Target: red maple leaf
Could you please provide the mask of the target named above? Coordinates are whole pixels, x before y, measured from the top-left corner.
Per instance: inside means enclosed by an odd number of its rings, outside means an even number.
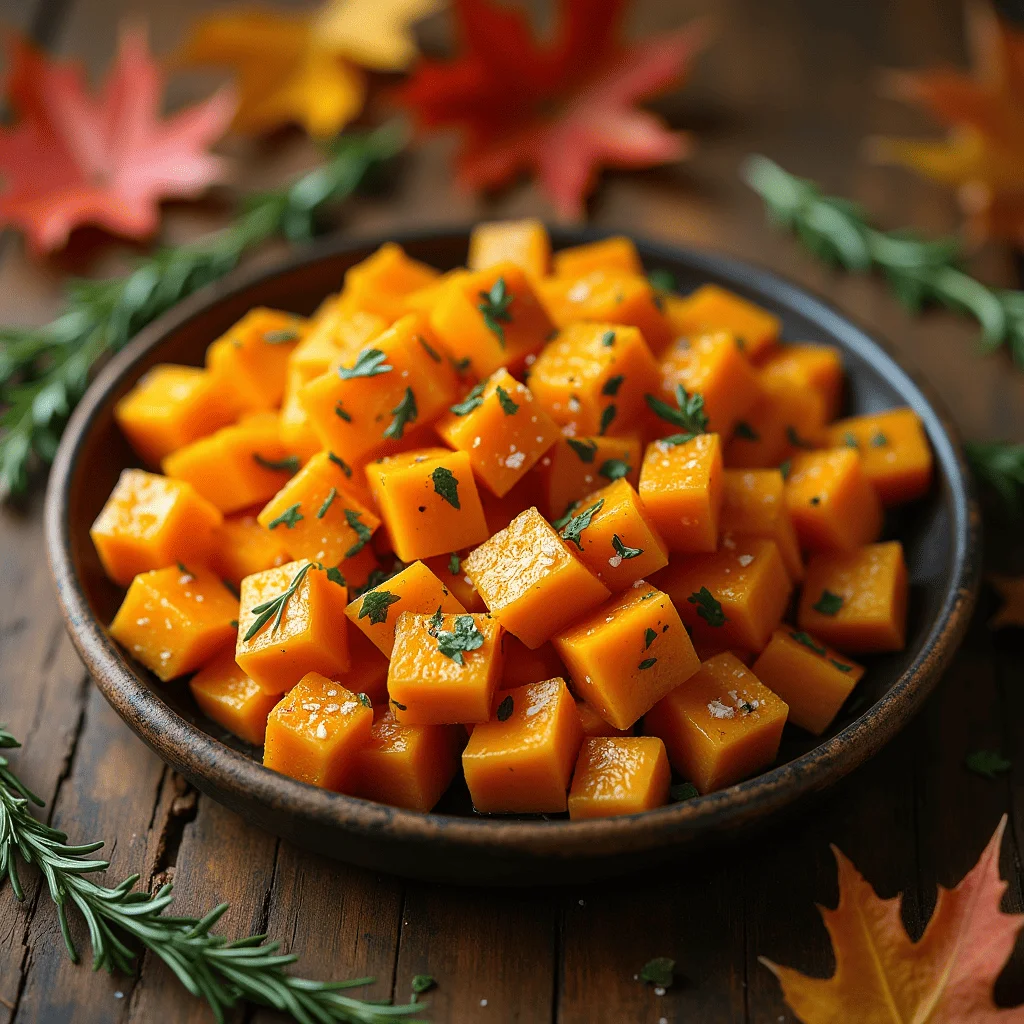
[[[223,162],[205,149],[223,134],[233,117],[235,102],[232,90],[221,90],[205,101],[162,120],[159,114],[164,82],[140,30],[124,31],[116,59],[100,92],[90,95],[83,71],[78,65],[51,61],[20,36],[11,36],[8,45],[12,68],[7,87],[7,99],[17,118],[14,127],[0,131],[0,169],[5,187],[0,194],[0,223],[21,228],[37,254],[63,247],[73,227],[89,222],[126,237],[145,238],[157,230],[161,198],[192,198],[223,176]]]
[[[635,105],[679,85],[707,36],[706,22],[697,21],[679,30],[628,45],[619,39],[625,0],[562,0],[556,32],[549,45],[537,42],[522,11],[498,7],[484,0],[455,0],[460,54],[451,62],[422,61],[410,82],[399,93],[399,100],[412,110],[422,128],[455,127],[464,135],[457,166],[460,183],[474,190],[498,187],[531,168],[561,217],[579,217],[601,165],[630,168],[651,166],[684,158],[691,146],[686,134],[670,132],[659,118]]]

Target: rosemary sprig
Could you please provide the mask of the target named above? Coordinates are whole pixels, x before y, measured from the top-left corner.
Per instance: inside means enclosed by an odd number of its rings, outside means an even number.
[[[201,918],[164,915],[173,900],[170,883],[151,894],[134,890],[140,876],[132,875],[110,888],[85,876],[108,869],[107,861],[88,857],[104,844],[69,845],[65,834],[34,818],[29,804],[44,805],[11,770],[7,758],[0,756],[0,885],[6,877],[17,900],[24,897],[16,860],[38,867],[57,910],[60,926],[71,960],[80,960],[68,928],[67,911],[71,905],[85,918],[93,954],[93,969],[130,974],[139,951],[146,949],[163,960],[190,993],[207,1001],[218,1021],[223,1022],[227,1011],[243,1000],[275,1008],[303,1024],[381,1024],[418,1013],[424,1004],[389,1005],[366,1001],[343,994],[345,990],[373,983],[371,977],[342,982],[320,982],[290,975],[284,970],[299,957],[278,952],[280,945],[259,934],[232,941],[210,931],[229,906],[221,903]],[[0,725],[0,749],[20,747],[16,738]]]
[[[287,589],[280,594],[256,606],[252,610],[256,617],[244,636],[242,641],[247,642],[259,633],[272,618],[271,634],[275,633],[281,625],[288,602],[297,591],[308,571],[313,568],[313,563],[308,563],[299,569],[291,581]]]
[[[245,253],[275,236],[298,242],[310,238],[323,229],[325,208],[350,196],[372,168],[397,153],[405,141],[400,130],[390,124],[367,133],[346,133],[330,146],[327,162],[283,188],[254,195],[242,204],[237,220],[225,229],[184,245],[159,250],[142,260],[133,272],[121,278],[75,281],[68,287],[66,312],[50,323],[36,328],[0,327],[0,497],[27,489],[29,469],[35,457],[47,464],[53,457],[66,419],[84,392],[92,370],[100,359],[122,348],[133,335],[180,300],[234,268]]]
[[[854,272],[882,271],[897,298],[914,314],[933,302],[974,317],[981,327],[983,346],[988,352],[1006,343],[1017,366],[1024,367],[1024,291],[990,288],[961,270],[963,253],[956,239],[924,240],[909,232],[882,232],[869,224],[863,211],[854,203],[842,198],[822,195],[815,183],[792,175],[764,156],[753,156],[743,171],[746,182],[762,197],[773,219],[796,234],[802,243],[820,259]]]

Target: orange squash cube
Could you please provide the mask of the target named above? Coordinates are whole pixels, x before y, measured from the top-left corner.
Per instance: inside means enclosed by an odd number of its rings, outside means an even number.
[[[617,479],[626,479],[635,489],[639,485],[642,445],[638,436],[631,435],[622,437],[606,437],[596,436],[560,438],[540,461],[538,471],[541,482],[542,505],[549,520],[568,515],[574,507],[595,490]]]
[[[723,545],[727,547],[736,539],[753,537],[773,540],[777,545],[791,579],[797,582],[803,578],[804,568],[797,537],[786,505],[784,491],[785,484],[781,471],[774,469],[727,470],[723,474],[723,499],[719,526]]]
[[[558,427],[527,387],[515,380],[503,367],[472,390],[463,401],[453,406],[435,425],[438,434],[450,447],[468,454],[475,476],[498,497],[504,496],[522,479],[561,435]]]
[[[633,736],[633,731],[632,727],[625,729],[618,729],[607,722],[601,716],[598,711],[584,701],[577,701],[577,709],[579,713],[584,736],[589,737]]]
[[[479,378],[487,377],[501,366],[519,367],[527,356],[539,351],[555,327],[538,298],[525,271],[511,262],[503,262],[482,270],[454,277],[440,293],[430,315],[431,324],[446,351],[458,365],[465,364],[468,370]]]
[[[723,653],[706,661],[699,671],[665,697],[644,719],[644,732],[663,740],[673,767],[703,794],[722,789],[751,776],[770,766],[776,757],[789,711],[787,704],[760,681],[756,674],[730,653]]]
[[[668,565],[667,549],[638,494],[625,479],[620,479],[590,494],[585,504],[602,502],[602,506],[592,517],[589,525],[580,535],[581,550],[578,557],[612,592],[616,592]]]
[[[489,536],[468,453],[439,448],[420,449],[384,458],[366,467],[366,473],[375,503],[386,526],[395,551],[403,561],[409,562],[476,545]]]
[[[556,677],[567,677],[566,669],[553,644],[548,642],[535,649],[530,649],[511,633],[505,633],[502,638],[504,653],[504,667],[499,689],[506,690]]]
[[[447,555],[440,555],[424,560],[424,565],[449,589],[451,593],[460,603],[465,611],[474,612],[486,610],[483,601],[462,567],[462,562],[470,551],[464,549],[458,552],[452,552]],[[409,609],[422,611],[424,609]]]
[[[247,577],[241,583],[241,605],[235,654],[238,665],[268,693],[282,694],[305,674],[311,672],[340,677],[350,668],[345,615],[347,588],[331,579],[324,569],[304,559]]]
[[[225,518],[222,524],[215,531],[213,543],[207,562],[212,569],[223,579],[238,587],[246,576],[283,565],[290,560],[289,552],[280,541],[278,534],[264,529],[252,513],[243,513]]]
[[[803,549],[809,551],[849,551],[876,540],[881,532],[883,513],[878,496],[864,473],[858,453],[847,447],[803,453],[792,458],[785,489],[786,505]]]
[[[543,350],[530,369],[529,385],[537,401],[568,436],[599,435],[625,432],[646,410],[644,395],[657,389],[659,378],[658,366],[638,328],[607,323],[575,323],[567,326]]]
[[[198,669],[231,643],[235,635],[238,601],[207,568],[174,566],[139,574],[132,582],[110,627],[110,634],[129,654],[165,682]]]
[[[211,372],[234,391],[237,407],[249,413],[279,408],[283,397],[289,357],[306,329],[307,320],[292,314],[264,308],[255,308],[207,348],[206,364]]]
[[[683,299],[669,300],[667,310],[676,336],[691,336],[721,330],[728,331],[736,338],[747,358],[756,361],[777,343],[781,329],[781,323],[778,317],[718,285],[708,284],[700,287]]]
[[[229,648],[219,654],[190,680],[189,687],[200,710],[209,718],[246,742],[258,746],[263,745],[268,716],[278,699],[276,695],[267,693],[235,663],[233,651]]]
[[[389,709],[376,709],[368,742],[356,752],[353,790],[355,795],[385,804],[423,812],[430,811],[448,788],[458,769],[461,742],[460,731],[457,727],[444,725],[410,725],[400,723]]]
[[[786,344],[771,353],[761,366],[762,381],[770,387],[779,382],[797,389],[809,389],[821,395],[825,421],[833,420],[841,408],[843,387],[843,368],[839,350],[830,346],[803,344]]]
[[[392,323],[406,312],[405,297],[435,282],[441,276],[437,270],[408,256],[398,244],[388,241],[373,254],[346,272],[340,304],[348,311],[361,311],[376,314]]]
[[[387,658],[391,657],[395,639],[395,629],[399,616],[404,612],[430,614],[438,609],[446,613],[465,613],[466,609],[442,581],[421,562],[417,560],[383,583],[351,601],[346,610],[347,617]]]
[[[222,518],[217,508],[202,497],[187,483],[135,469],[122,470],[116,486],[90,529],[90,535],[108,577],[121,586],[127,586],[138,573],[167,566],[176,562],[203,562],[212,549]]]
[[[118,401],[114,410],[115,420],[132,447],[147,464],[158,467],[163,458],[175,450],[231,423],[240,412],[233,392],[223,379],[204,369],[194,367],[163,364],[151,368],[129,392]]]
[[[306,412],[300,401],[298,391],[307,382],[296,376],[296,371],[291,369],[288,372],[288,381],[279,418],[279,435],[283,444],[300,459],[303,463],[322,449],[321,442],[310,426]]]
[[[386,704],[388,700],[387,685],[388,659],[362,631],[349,627],[347,631],[347,639],[350,661],[349,671],[339,680],[352,692],[366,695],[374,706]]]
[[[541,482],[539,472],[534,471],[525,475],[506,495],[499,497],[485,489],[481,489],[481,501],[488,533],[492,535],[507,527],[516,516],[525,508],[538,505],[541,492]]]
[[[659,738],[650,736],[589,738],[584,740],[577,762],[568,801],[569,819],[581,820],[640,813],[666,804],[669,799],[671,771],[664,743]]]
[[[305,408],[310,425],[324,446],[352,465],[387,449],[392,442],[401,441],[414,426],[429,423],[456,398],[456,376],[439,348],[438,343],[422,315],[406,315],[357,354],[349,353],[342,365],[315,378],[301,388],[298,397]]]
[[[863,667],[830,649],[806,632],[784,627],[776,631],[754,664],[751,671],[789,706],[789,721],[817,735],[822,734],[830,725],[863,674]]]
[[[576,693],[617,729],[628,729],[662,697],[699,668],[699,661],[678,612],[666,594],[641,581],[554,637],[554,647],[569,670]]]
[[[258,515],[261,527],[278,535],[292,557],[306,559],[337,567],[348,578],[347,564],[365,549],[380,522],[376,514],[359,501],[349,487],[349,477],[330,452],[320,452],[283,486]]]
[[[723,467],[721,442],[718,434],[700,434],[686,442],[674,444],[667,440],[653,441],[647,448],[640,473],[639,494],[651,518],[671,551],[686,553],[712,552],[717,548],[723,489]]]
[[[501,626],[488,614],[444,614],[424,615],[404,611],[398,618],[388,674],[388,691],[395,716],[402,724],[453,724],[485,722],[491,713],[492,700],[502,674]]]
[[[525,219],[478,223],[473,228],[470,235],[467,265],[470,271],[484,270],[503,263],[511,263],[521,268],[530,277],[538,279],[547,275],[551,258],[550,240],[545,226],[541,221],[534,219]]]
[[[342,685],[315,672],[308,672],[273,708],[267,722],[263,763],[265,767],[320,788],[339,791],[349,788],[354,779],[357,753],[369,742],[373,718],[371,707]]]
[[[595,271],[602,271],[637,276],[643,275],[644,270],[634,242],[626,236],[612,236],[601,240],[563,249],[555,253],[553,258],[555,275],[563,278],[578,279]]]
[[[920,419],[912,409],[907,408],[849,418],[836,422],[827,431],[827,442],[834,447],[845,445],[859,451],[863,471],[885,505],[904,503],[920,497],[928,491],[932,476],[932,453]]]
[[[798,613],[799,628],[820,638],[826,643],[844,652],[871,653],[902,650],[905,644],[908,591],[908,575],[902,545],[897,541],[868,545],[851,552],[825,553],[816,555],[809,561]]]
[[[462,564],[489,610],[505,628],[532,649],[539,647],[570,622],[589,611],[608,598],[610,592],[569,550],[561,538],[534,507],[519,514],[508,526],[475,549]]]
[[[475,809],[485,813],[558,813],[567,810],[567,790],[583,737],[576,705],[563,680],[558,678],[530,684],[500,694],[495,698],[496,708],[490,720],[477,724],[462,755],[463,770]]]

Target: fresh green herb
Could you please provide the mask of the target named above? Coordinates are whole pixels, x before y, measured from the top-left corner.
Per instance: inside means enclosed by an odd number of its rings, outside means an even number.
[[[620,459],[609,459],[602,463],[598,473],[610,481],[614,481],[625,477],[631,472],[631,468],[628,463]]]
[[[871,447],[885,447],[888,443],[888,439],[886,435],[879,431],[872,436],[869,442]]]
[[[613,347],[616,339],[616,332],[613,330],[607,330],[602,336],[601,341],[602,347]]]
[[[792,631],[789,635],[795,641],[806,647],[818,655],[823,657],[827,655],[827,649],[818,644],[809,634],[803,631]]]
[[[663,292],[673,292],[676,288],[676,280],[672,272],[662,268],[650,271],[647,275],[647,278],[652,287],[658,291]]]
[[[843,605],[844,601],[843,597],[824,588],[819,598],[812,606],[813,609],[823,615],[834,616],[839,612]]]
[[[994,779],[997,775],[1009,771],[1012,767],[1012,762],[995,751],[987,750],[978,750],[967,755],[965,762],[966,767],[973,772],[989,779]]]
[[[736,424],[734,431],[734,436],[745,440],[754,441],[760,440],[760,435],[750,424],[745,421],[741,421]]]
[[[604,436],[608,428],[614,420],[617,414],[617,408],[615,404],[609,404],[602,412],[599,425],[599,436]]]
[[[341,586],[346,586],[347,582],[339,567],[333,566],[325,569],[325,573],[329,581]]]
[[[640,973],[640,980],[660,988],[667,988],[672,985],[674,977],[675,961],[667,957],[658,957],[646,962]]]
[[[412,977],[411,984],[413,995],[411,1002],[415,1003],[418,996],[430,990],[436,986],[436,982],[432,975],[426,974],[419,974]]]
[[[551,522],[552,527],[558,532],[569,523],[573,514],[580,504],[580,500],[569,502],[562,516]]]
[[[697,391],[691,397],[681,384],[677,384],[675,392],[677,406],[673,407],[655,395],[645,394],[645,400],[650,409],[660,418],[673,425],[681,428],[682,433],[671,436],[672,443],[677,444],[684,443],[705,432],[708,424],[708,418],[704,411],[704,397]]]
[[[371,540],[373,531],[365,524],[360,521],[363,513],[346,508],[344,512],[345,519],[349,527],[355,531],[358,540],[345,552],[344,558],[348,559],[360,553],[367,543]]]
[[[432,471],[431,476],[435,493],[457,510],[461,509],[458,491],[458,480],[448,468],[439,466]]]
[[[603,507],[604,499],[602,498],[589,508],[574,516],[561,528],[560,535],[564,540],[575,544],[579,550],[583,550],[580,538],[583,530],[589,527],[593,516]]]
[[[476,385],[467,395],[462,401],[449,407],[451,412],[459,417],[467,415],[481,405],[483,400],[482,396],[485,389],[485,381]]]
[[[647,658],[641,661],[638,666],[639,670],[647,670],[654,666],[657,662],[658,658],[650,657],[652,658]]]
[[[829,662],[837,669],[845,673],[848,673],[852,671],[852,666],[839,661],[833,658],[828,658]]]
[[[613,534],[612,542],[612,546],[617,555],[624,560],[631,559],[643,554],[643,549],[626,546],[617,534]]]
[[[351,423],[353,418],[351,416],[344,408],[343,404],[340,400],[336,402],[334,411],[336,415],[344,421]]]
[[[278,516],[267,524],[268,528],[272,530],[283,524],[290,529],[294,528],[296,524],[305,518],[300,511],[301,503],[295,503],[287,508]]]
[[[187,577],[191,580],[194,580],[194,575],[180,560],[175,564],[182,576]]]
[[[347,463],[347,462],[332,452],[328,452],[328,457],[330,461],[339,467],[346,477],[351,478],[353,474],[352,468]]]
[[[477,307],[483,316],[484,322],[487,327],[497,338],[502,348],[505,348],[505,334],[503,324],[512,322],[512,318],[509,308],[513,300],[513,294],[507,291],[505,282],[503,277],[499,277],[488,291],[479,291],[480,302]]]
[[[855,435],[851,432],[848,431],[843,434],[843,439],[845,446],[855,449],[859,449],[859,444]]]
[[[449,559],[448,568],[451,575],[458,575],[460,570],[461,560],[458,552],[451,552]]]
[[[263,334],[262,339],[265,343],[273,345],[288,343],[296,341],[300,338],[297,331],[289,329],[279,329],[270,331]]]
[[[657,631],[649,627],[645,631],[645,645],[644,649],[647,650],[658,636]]]
[[[1015,444],[1004,442],[970,442],[965,445],[967,458],[973,472],[979,481],[989,487],[1000,500],[1004,511],[1011,519],[1021,515],[1021,492],[1024,487],[1024,444]]]
[[[253,458],[255,462],[263,468],[271,471],[286,472],[292,475],[298,472],[300,465],[300,461],[297,455],[290,455],[278,460],[268,459],[258,453],[253,453]]]
[[[408,710],[407,706],[397,701],[398,700],[391,699],[390,702],[394,707],[403,712]]]
[[[429,634],[436,638],[443,625],[443,612],[440,604],[437,609],[430,619],[427,629]]]
[[[372,708],[372,702],[369,696],[365,692],[360,692],[356,694],[357,699],[361,705],[368,708]]]
[[[466,356],[457,360],[450,358],[450,362],[454,370],[462,377],[472,366],[471,357]]]
[[[585,441],[570,437],[565,440],[582,462],[587,463],[593,463],[598,449],[598,443],[593,440],[587,440]]]
[[[464,665],[464,658],[463,653],[478,649],[483,645],[485,637],[477,628],[475,621],[471,615],[458,615],[455,620],[453,631],[437,630],[438,652],[454,661],[459,665]]]
[[[256,617],[244,636],[242,641],[247,642],[261,632],[264,626],[272,619],[271,634],[275,633],[280,626],[289,600],[295,594],[309,570],[313,567],[312,563],[307,563],[299,569],[286,590],[279,595],[254,607],[251,611]]]
[[[816,507],[820,505],[822,500],[820,496],[817,495],[810,497],[809,504]]]
[[[601,394],[608,396],[617,396],[619,390],[625,378],[621,373],[608,378],[602,388]]]
[[[406,425],[417,420],[418,412],[414,393],[411,387],[406,387],[404,395],[398,405],[391,410],[394,418],[383,433],[383,437],[392,440],[402,439]]]
[[[509,416],[515,415],[518,411],[520,405],[511,398],[506,390],[499,384],[496,388],[496,392],[499,402],[504,413]]]
[[[383,624],[387,619],[389,606],[401,600],[399,596],[383,590],[370,590],[363,595],[358,618],[369,617],[371,625]]]
[[[792,466],[791,460],[786,459],[779,466],[780,475],[781,474],[784,481],[787,480],[790,474]]]
[[[317,519],[323,519],[337,496],[337,490],[335,487],[331,487],[316,515]]]
[[[671,785],[670,792],[670,796],[673,802],[682,802],[699,797],[699,791],[690,781]]]
[[[794,426],[788,425],[786,429],[786,436],[788,441],[791,446],[803,449],[813,449],[814,445],[810,442],[801,438],[798,432]]]
[[[432,360],[436,363],[441,363],[443,360],[441,355],[433,346],[432,347],[422,335],[418,335],[417,337],[420,344]]]
[[[737,335],[735,338],[735,343],[737,348],[741,353],[745,353],[747,349],[747,344],[746,340],[743,336]]]
[[[504,698],[498,706],[496,714],[498,722],[505,722],[510,718],[514,710],[514,698],[510,695]]]
[[[697,611],[697,615],[705,620],[710,627],[721,627],[728,620],[724,613],[721,603],[716,599],[707,587],[702,586],[700,590],[690,595],[687,599],[688,603],[695,604]]]
[[[383,351],[373,348],[366,348],[361,351],[350,369],[339,365],[337,372],[342,381],[359,378],[367,378],[391,372],[394,368],[386,362],[387,356]]]
[[[380,567],[374,568],[370,573],[365,584],[353,590],[352,598],[362,597],[367,593],[378,588],[402,571],[407,566],[396,558],[390,571]]]

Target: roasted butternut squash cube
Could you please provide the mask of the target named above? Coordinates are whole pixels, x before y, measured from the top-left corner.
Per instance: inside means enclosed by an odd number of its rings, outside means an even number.
[[[423,561],[426,566],[449,590],[460,603],[465,611],[474,612],[486,610],[482,600],[462,566],[462,562],[470,551],[466,549],[456,552],[452,552],[447,555],[439,555]]]
[[[448,788],[459,767],[460,731],[455,725],[410,725],[400,723],[389,709],[375,709],[373,723],[368,741],[357,751],[354,778],[354,795],[385,804],[423,812],[430,811]]]
[[[300,560],[247,577],[241,583],[241,605],[235,655],[239,666],[269,694],[284,693],[308,672],[340,677],[350,668],[345,613],[348,588],[332,579],[324,569],[307,560]]]
[[[798,622],[801,628],[841,651],[853,653],[871,653],[901,650],[905,644],[908,591],[908,576],[902,545],[897,541],[867,545],[854,551],[817,554],[810,561],[799,607]]]
[[[279,418],[279,435],[283,444],[299,458],[303,463],[322,449],[322,444],[310,425],[305,409],[300,402],[298,391],[307,381],[297,377],[295,370],[288,370],[288,381]]]
[[[609,591],[569,550],[560,537],[534,507],[519,514],[508,526],[475,549],[462,564],[489,610],[504,628],[535,650],[569,623],[607,599]]]
[[[387,686],[388,659],[363,632],[350,626],[347,631],[350,662],[349,670],[340,680],[348,689],[357,694],[365,694],[374,706],[387,704],[388,699]]]
[[[825,420],[830,422],[838,413],[842,403],[843,381],[843,367],[839,352],[835,347],[809,344],[788,344],[779,347],[770,354],[761,366],[762,381],[771,387],[775,382],[786,382],[790,387],[811,389],[822,397]]]
[[[390,443],[399,441],[417,425],[429,423],[455,400],[456,377],[422,315],[411,314],[403,317],[357,354],[349,354],[345,363],[315,378],[301,388],[298,396],[322,445],[353,465],[387,449]]]
[[[561,435],[558,427],[526,386],[518,382],[502,367],[472,390],[463,401],[454,405],[434,426],[445,443],[468,454],[475,475],[491,492],[500,497],[508,493],[532,468]]]
[[[399,616],[404,612],[430,614],[438,609],[447,613],[465,613],[466,610],[445,584],[419,560],[406,567],[383,583],[353,600],[346,609],[347,618],[387,657],[391,657],[395,639],[395,630]]]
[[[309,672],[298,681],[271,711],[267,724],[263,763],[265,767],[320,788],[342,791],[350,787],[354,779],[357,754],[369,741],[373,718],[372,708],[341,684],[315,672]]]
[[[233,641],[236,631],[235,619],[238,615],[238,601],[215,575],[203,567],[175,566],[138,574],[132,582],[110,627],[111,636],[134,658],[165,682],[198,669]]]
[[[567,677],[566,668],[551,642],[546,643],[535,649],[530,649],[511,633],[505,633],[502,639],[504,654],[504,669],[499,689],[506,690],[556,677]]]
[[[549,519],[567,516],[572,508],[595,490],[617,479],[625,479],[635,488],[639,486],[642,446],[638,436],[630,435],[621,437],[607,437],[597,436],[560,438],[540,461],[538,468],[541,484],[543,508]]]
[[[849,551],[876,540],[881,532],[883,515],[878,496],[863,471],[861,460],[857,452],[848,447],[801,453],[792,458],[785,491],[786,505],[803,549],[809,551]]]
[[[688,441],[676,445],[670,440],[653,441],[647,448],[640,473],[639,494],[652,520],[671,551],[685,553],[713,552],[717,547],[723,490],[723,467],[721,442],[718,434],[700,434]]]
[[[633,728],[618,729],[606,721],[595,708],[583,701],[576,701],[584,736],[588,737],[633,736]]]
[[[343,576],[348,577],[347,564],[364,550],[381,521],[350,489],[349,477],[330,452],[320,452],[283,486],[258,515],[259,523],[268,531],[278,535],[292,557],[306,559],[339,568]]]
[[[189,483],[135,469],[127,469],[122,471],[113,491],[90,529],[90,535],[107,575],[120,586],[127,586],[138,573],[179,562],[192,563],[204,561],[213,548],[222,517],[218,509],[198,494]]]
[[[656,356],[660,355],[673,339],[672,329],[661,308],[661,297],[644,276],[604,270],[594,270],[577,278],[562,276],[546,279],[540,287],[542,299],[554,323],[561,329],[580,322],[604,323],[637,327],[651,352]]]
[[[700,287],[683,299],[671,299],[667,303],[667,312],[676,336],[691,336],[721,330],[728,331],[736,338],[747,358],[756,361],[777,343],[781,329],[781,323],[778,317],[718,285],[708,284]]]
[[[643,267],[634,242],[626,236],[611,236],[601,240],[563,249],[555,253],[553,258],[555,275],[559,277],[577,279],[595,271],[614,272],[637,276],[644,274]]]
[[[885,505],[904,503],[920,497],[928,491],[932,476],[932,453],[920,419],[911,408],[848,418],[837,422],[830,427],[827,434],[827,443],[837,447],[843,445],[856,449],[860,455],[863,472]]]
[[[563,328],[555,339],[546,346],[530,369],[529,381],[534,397],[568,436],[599,435],[626,432],[645,410],[645,395],[657,389],[659,377],[657,364],[638,328],[607,323],[574,323]]]
[[[468,370],[479,378],[487,377],[501,366],[519,367],[527,356],[539,351],[555,327],[538,298],[525,271],[514,263],[506,261],[481,270],[454,277],[439,293],[430,315],[430,322],[444,348],[457,364],[465,364]]]
[[[148,465],[159,466],[163,458],[175,450],[233,422],[240,412],[234,393],[222,378],[202,368],[164,364],[151,368],[129,392],[118,401],[114,410],[115,420],[132,447]]]
[[[830,649],[806,632],[784,627],[776,631],[752,667],[754,674],[789,706],[789,721],[817,735],[823,733],[830,725],[863,674],[863,667]]]
[[[291,560],[289,553],[280,540],[279,534],[266,530],[252,513],[240,513],[226,518],[215,532],[213,544],[207,560],[210,567],[223,579],[238,587],[246,576],[280,566]]]
[[[619,479],[591,494],[583,505],[601,502],[601,508],[591,517],[589,526],[580,534],[581,550],[578,557],[612,592],[616,592],[668,565],[667,549],[641,499],[627,480]]]
[[[478,544],[489,535],[468,453],[439,448],[420,449],[384,458],[366,467],[366,473],[375,503],[386,526],[395,551],[403,561],[410,562]]]
[[[340,304],[347,310],[369,312],[393,322],[406,312],[405,297],[410,294],[435,282],[441,276],[437,270],[408,256],[399,244],[387,242],[372,255],[346,272]]]
[[[569,819],[581,820],[640,813],[666,804],[669,799],[671,771],[664,743],[659,738],[650,736],[588,738],[584,740],[577,762],[568,801]]]
[[[547,275],[551,259],[551,247],[547,229],[541,221],[534,219],[524,219],[478,223],[471,231],[467,264],[470,271],[484,270],[503,263],[511,263],[519,267],[530,277],[538,279]]]
[[[502,675],[501,625],[488,613],[422,615],[404,611],[398,618],[388,674],[388,694],[397,720],[403,724],[446,724],[486,722],[491,712],[492,699]]]
[[[168,476],[187,481],[204,497],[225,513],[237,512],[267,501],[300,466],[300,459],[284,445],[281,439],[279,418],[270,412],[244,418],[238,424],[226,427],[176,451],[163,460],[163,469]]]
[[[538,505],[541,493],[541,479],[538,471],[527,473],[505,496],[498,497],[485,488],[481,489],[481,501],[488,533],[492,535],[507,527],[516,516],[524,509]]]
[[[207,349],[206,364],[210,371],[234,391],[237,406],[245,411],[252,412],[276,409],[280,406],[284,393],[289,357],[307,328],[307,320],[292,314],[260,307],[250,311]]]
[[[475,809],[485,813],[558,813],[567,810],[567,790],[583,737],[576,705],[563,680],[555,678],[506,691],[495,698],[496,706],[490,720],[477,724],[462,755],[463,770]]]
[[[788,605],[793,585],[774,541],[753,537],[734,539],[732,547],[723,546],[717,553],[676,559],[656,579],[656,583],[669,594],[697,642],[722,649],[760,650],[781,621]]]
[[[757,676],[732,654],[722,653],[706,661],[696,673],[665,697],[644,719],[644,732],[663,740],[673,767],[703,794],[721,789],[754,775],[771,765],[776,757],[789,710],[786,703],[759,680]]]
[[[235,662],[233,650],[228,647],[190,679],[189,687],[200,710],[209,718],[246,742],[259,746],[263,745],[268,716],[278,699],[276,695],[269,694],[245,673]]]
[[[804,569],[798,541],[785,501],[783,476],[778,469],[727,470],[723,474],[723,498],[720,521],[720,532],[723,546],[728,547],[737,539],[751,537],[773,540],[777,545],[791,579],[798,581],[803,578]]]

